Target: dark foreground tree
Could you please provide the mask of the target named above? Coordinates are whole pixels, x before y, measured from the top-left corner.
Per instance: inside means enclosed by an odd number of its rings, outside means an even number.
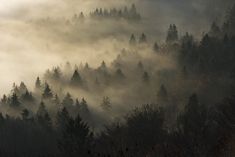
[[[61,152],[63,156],[74,157],[80,156],[85,157],[90,156],[91,151],[90,150],[90,144],[92,137],[92,136],[90,133],[88,125],[84,122],[82,120],[78,114],[77,117],[74,119],[70,118],[67,124],[65,129],[62,134],[62,138],[60,139],[58,143],[58,147]]]

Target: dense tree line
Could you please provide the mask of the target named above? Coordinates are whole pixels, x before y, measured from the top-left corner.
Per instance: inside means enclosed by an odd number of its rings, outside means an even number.
[[[125,9],[119,9],[113,8],[109,10],[100,8],[101,9],[95,9],[95,11],[91,12],[90,15],[92,18],[99,19],[122,19],[134,21],[137,21],[141,19],[141,17],[139,13],[137,11],[135,4],[132,4],[131,8],[130,9],[126,7],[123,8]]]
[[[235,136],[234,132],[235,118],[235,96],[224,99],[222,102],[210,107],[209,105],[201,104],[196,94],[193,94],[177,118],[177,126],[170,128],[166,124],[165,108],[160,108],[156,105],[144,105],[133,110],[127,115],[124,122],[120,123],[116,123],[107,127],[103,132],[95,136],[92,132],[89,126],[78,114],[74,117],[71,116],[65,107],[59,110],[57,113],[55,121],[52,121],[42,101],[35,115],[26,110],[22,110],[21,116],[15,118],[8,115],[4,115],[0,114],[0,154],[4,156],[18,156],[22,157],[33,156],[67,156],[71,157],[78,156],[108,156],[112,157],[131,156],[166,156],[170,157],[176,156],[180,157],[193,156],[211,156],[215,157],[234,156],[234,140]]]
[[[66,156],[71,157],[79,156],[86,157],[157,157],[220,157],[235,156],[235,96],[228,92],[227,97],[215,104],[204,103],[197,94],[192,94],[187,103],[180,101],[181,105],[177,111],[173,110],[178,104],[171,100],[176,100],[180,92],[179,87],[174,94],[167,88],[173,84],[178,84],[176,74],[169,75],[167,71],[153,71],[156,67],[140,60],[138,54],[134,52],[141,45],[149,46],[147,37],[143,32],[138,39],[132,34],[129,41],[131,52],[124,49],[108,67],[104,60],[97,69],[90,67],[88,63],[72,68],[70,62],[64,67],[55,67],[45,72],[44,79],[37,77],[34,90],[30,91],[22,81],[18,87],[15,83],[9,95],[3,95],[1,100],[0,129],[0,156],[13,157],[62,157]],[[180,88],[184,88],[188,80],[194,79],[199,83],[201,76],[205,76],[202,80],[208,80],[204,78],[217,78],[221,79],[228,78],[233,84],[235,75],[235,35],[235,19],[235,5],[229,13],[223,25],[219,27],[214,21],[209,32],[203,35],[202,40],[198,43],[190,33],[186,33],[183,37],[179,37],[177,28],[175,24],[171,24],[167,33],[166,42],[160,46],[156,41],[151,49],[154,54],[162,53],[171,56],[174,49],[173,56],[177,56],[177,62],[182,72]],[[149,96],[156,96],[157,101],[137,107],[125,115],[123,119],[105,127],[101,132],[94,131],[92,115],[89,104],[85,98],[79,99],[69,92],[60,88],[69,88],[73,90],[100,93],[107,87],[111,87],[115,89],[129,87],[133,84],[137,87],[130,91],[137,93],[133,99],[141,100],[143,93],[148,93],[145,102],[152,102]],[[126,8],[122,10],[113,9],[109,11],[102,9],[97,9],[90,16],[97,18],[110,17],[115,18],[140,19],[134,4],[130,10]],[[107,114],[113,114],[112,109],[115,100],[108,96],[103,96],[100,102],[95,103]],[[159,79],[161,83],[158,89],[154,88],[156,76],[160,77],[164,75],[163,80]],[[73,20],[85,20],[82,12],[79,16],[75,15]],[[128,57],[132,57],[135,62],[132,68],[128,61]],[[174,113],[176,118],[171,118]],[[186,89],[187,94],[190,89]],[[211,94],[207,93],[206,97]]]

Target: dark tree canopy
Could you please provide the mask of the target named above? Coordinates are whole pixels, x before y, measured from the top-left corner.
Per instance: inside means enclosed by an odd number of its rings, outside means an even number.
[[[177,28],[175,24],[172,25],[171,24],[168,30],[166,41],[168,43],[173,43],[177,41],[178,41],[178,32]]]

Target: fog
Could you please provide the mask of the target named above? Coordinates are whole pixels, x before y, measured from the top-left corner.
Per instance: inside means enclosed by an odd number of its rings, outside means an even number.
[[[45,70],[56,65],[61,65],[68,61],[77,65],[88,62],[94,68],[100,65],[103,60],[109,65],[127,44],[132,33],[139,35],[143,33],[147,34],[149,43],[152,43],[156,41],[160,43],[164,42],[166,34],[169,24],[174,23],[178,26],[180,36],[189,31],[199,39],[204,32],[208,31],[211,22],[218,19],[218,21],[224,18],[225,13],[231,4],[232,0],[223,1],[221,0],[214,1],[210,0],[206,1],[190,0],[192,1],[180,0],[176,1],[170,0],[123,0],[119,1],[113,0],[96,0],[78,1],[72,0],[49,1],[12,0],[1,2],[0,7],[0,65],[1,77],[0,94],[8,92],[11,88],[14,81],[19,84],[23,80],[29,87],[33,88],[36,76],[42,76]],[[135,3],[138,11],[142,17],[141,22],[135,23],[130,23],[126,21],[94,21],[89,18],[89,13],[96,8],[122,8],[126,6],[130,7],[132,3]],[[64,24],[66,20],[71,20],[75,13],[79,15],[80,11],[84,12],[85,18],[85,22],[77,26]],[[50,22],[45,24],[42,21],[49,18]]]

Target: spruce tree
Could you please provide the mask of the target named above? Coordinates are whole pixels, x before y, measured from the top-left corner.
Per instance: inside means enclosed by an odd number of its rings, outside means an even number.
[[[6,105],[8,100],[7,96],[4,94],[2,100],[1,98],[1,103],[4,105]]]
[[[139,42],[140,44],[145,43],[147,43],[147,38],[145,34],[143,32],[139,40]]]
[[[78,71],[79,70],[75,70],[73,75],[71,79],[71,85],[75,86],[79,86],[82,85],[82,80],[80,75]]]
[[[25,82],[21,82],[19,88],[20,93],[22,94],[26,92],[27,90],[27,88],[25,84],[23,83]]]
[[[177,28],[175,24],[172,25],[171,24],[168,30],[166,41],[166,42],[170,44],[175,42],[178,41],[178,32]]]
[[[44,91],[42,95],[43,99],[51,99],[53,96],[52,92],[50,88],[49,84],[45,83],[45,87]]]
[[[47,110],[46,109],[44,102],[41,102],[38,109],[36,114],[36,118],[39,123],[40,124],[47,128],[51,128],[52,124],[51,119]]]
[[[35,84],[35,89],[40,90],[41,88],[41,81],[39,77],[37,77]]]
[[[110,110],[111,108],[111,103],[109,97],[103,97],[102,103],[101,104],[101,108],[104,110]]]
[[[66,128],[69,122],[69,121],[71,118],[66,108],[64,106],[63,108],[60,112],[59,110],[56,117],[56,126],[59,132],[61,133],[67,130],[66,129]]]
[[[22,96],[21,96],[23,101],[30,102],[34,100],[33,95],[32,97],[32,93],[27,90],[26,91]]]
[[[129,43],[131,46],[135,46],[136,44],[136,39],[134,34],[132,34],[130,38]]]
[[[10,104],[12,107],[16,107],[20,106],[21,103],[20,102],[16,93],[13,93],[11,99],[10,100]]]
[[[70,94],[71,93],[67,93],[65,97],[62,102],[62,105],[65,107],[71,107],[72,106],[74,102]]]
[[[117,79],[121,79],[125,78],[125,76],[120,68],[116,70],[115,74]]]

